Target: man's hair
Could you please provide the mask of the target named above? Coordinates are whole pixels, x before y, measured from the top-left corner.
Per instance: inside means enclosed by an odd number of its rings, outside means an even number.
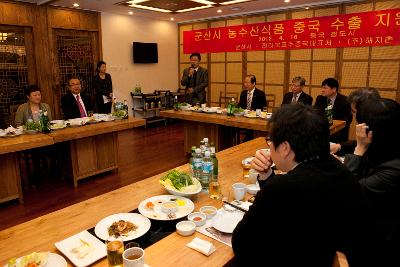
[[[196,52],[195,52],[190,55],[190,59],[195,56],[198,56],[196,57],[200,60],[198,61],[201,61],[201,57],[200,53]]]
[[[348,101],[350,104],[354,104],[355,109],[358,110],[359,110],[361,103],[369,99],[373,100],[377,100],[380,99],[380,95],[377,89],[373,88],[361,88],[351,92],[348,97]]]
[[[393,100],[382,98],[380,99],[368,99],[360,104],[360,107],[356,114],[356,119],[358,123],[364,123],[369,127],[368,130],[372,131],[372,141],[368,148],[366,155],[368,161],[371,166],[374,167],[384,162],[400,157],[400,144],[398,140],[400,133],[400,104]]]
[[[80,81],[80,79],[77,75],[73,75],[69,77],[68,82],[68,86],[70,86],[70,82],[72,79],[76,79]]]
[[[29,95],[33,92],[41,91],[41,89],[37,86],[39,85],[34,84],[36,85],[29,85],[25,87],[25,93],[27,96],[31,96]]]
[[[331,88],[336,88],[336,91],[340,90],[339,89],[339,84],[338,80],[337,80],[334,78],[328,78],[323,81],[321,86],[325,86],[326,85],[330,87]]]
[[[306,82],[306,81],[303,77],[299,76],[297,76],[292,79],[292,83],[299,82],[300,86],[304,86]]]
[[[327,156],[329,155],[329,138],[330,136],[329,123],[327,119],[319,114],[317,110],[313,110],[312,107],[300,103],[296,105],[282,105],[273,115],[270,122],[272,125],[270,138],[276,148],[283,142],[287,141],[290,145],[295,154],[295,162],[301,162]]]
[[[250,82],[253,84],[256,84],[256,79],[255,75],[251,74],[249,74],[245,76],[250,78]]]
[[[97,63],[96,71],[99,72],[99,70],[102,65],[106,65],[106,62],[101,60]]]

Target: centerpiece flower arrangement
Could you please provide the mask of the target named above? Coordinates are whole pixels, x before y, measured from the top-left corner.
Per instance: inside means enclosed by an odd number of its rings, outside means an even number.
[[[329,105],[325,108],[325,115],[328,120],[330,126],[331,125],[333,124],[333,105],[331,104]]]

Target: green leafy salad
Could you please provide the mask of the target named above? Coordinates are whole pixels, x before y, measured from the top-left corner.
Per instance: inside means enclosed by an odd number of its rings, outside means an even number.
[[[239,113],[244,112],[244,109],[240,107],[236,107],[233,109],[233,113]]]
[[[160,183],[164,185],[164,186],[169,185],[171,185],[176,189],[180,191],[182,188],[188,186],[193,185],[193,181],[189,174],[185,172],[181,172],[177,170],[170,170],[166,175],[161,178]]]
[[[25,129],[28,130],[40,130],[41,127],[40,122],[36,122],[30,119],[28,119],[25,124]]]

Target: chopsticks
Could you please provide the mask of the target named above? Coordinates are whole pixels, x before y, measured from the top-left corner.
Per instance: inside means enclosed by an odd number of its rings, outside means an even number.
[[[241,212],[246,212],[248,211],[242,208],[227,201],[223,200],[223,203],[227,204],[237,209],[238,210],[243,211]]]

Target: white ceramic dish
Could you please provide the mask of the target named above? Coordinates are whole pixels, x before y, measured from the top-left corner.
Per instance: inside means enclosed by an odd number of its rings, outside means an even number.
[[[137,213],[120,213],[111,215],[103,219],[95,225],[95,232],[96,236],[105,241],[109,236],[108,232],[108,228],[115,222],[122,220],[128,221],[133,223],[137,226],[136,230],[131,232],[128,236],[122,236],[124,242],[125,241],[132,240],[137,238],[145,234],[150,229],[151,223],[149,219],[142,215]]]
[[[181,221],[176,224],[176,229],[178,233],[179,234],[183,236],[188,236],[192,235],[195,231],[196,230],[196,226],[194,222],[190,221]]]
[[[204,214],[205,214],[207,219],[210,219],[216,215],[217,211],[217,209],[213,206],[204,206],[200,208],[200,212]]]
[[[204,214],[200,212],[195,212],[188,215],[188,220],[194,222],[196,226],[203,226],[206,222],[207,219],[205,214]],[[194,219],[196,218],[201,218],[199,219]]]
[[[56,243],[55,244],[56,248],[64,254],[75,266],[80,267],[84,267],[88,266],[107,255],[106,251],[106,247],[104,243],[94,236],[87,231],[83,231],[75,235]],[[88,247],[88,251],[87,255],[81,258],[79,257],[78,253],[72,252],[73,249],[78,247],[82,245],[82,241],[87,242],[90,246]]]
[[[200,183],[197,179],[192,177],[193,182],[198,186],[197,190],[193,192],[188,193],[179,191],[172,188],[167,187],[163,186],[169,193],[176,196],[180,196],[190,198],[198,194],[202,189],[202,187]]]
[[[138,209],[141,214],[146,217],[151,219],[158,220],[173,220],[185,217],[189,214],[194,210],[194,203],[190,199],[183,197],[179,197],[172,195],[158,195],[160,196],[155,196],[144,200],[139,204]],[[170,216],[162,211],[161,208],[161,204],[168,201],[176,201],[178,205],[178,208],[176,212],[173,217]],[[149,202],[153,205],[148,205]]]
[[[168,201],[163,203],[162,202],[161,209],[164,213],[170,214],[171,213],[176,213],[178,209],[178,204],[174,201]]]
[[[232,233],[238,223],[242,220],[244,214],[245,213],[237,210],[231,211],[227,211],[223,209],[219,209],[217,213],[212,219],[211,223],[214,228],[222,232],[227,233]]]
[[[51,251],[48,255],[47,262],[45,265],[39,267],[67,267],[67,261],[60,255],[55,253],[51,253]],[[17,259],[16,261],[18,264],[22,257],[21,257]],[[8,264],[5,264],[4,267],[9,267]]]
[[[246,186],[247,192],[252,195],[256,195],[257,193],[260,189],[259,185],[257,184],[250,184]]]

